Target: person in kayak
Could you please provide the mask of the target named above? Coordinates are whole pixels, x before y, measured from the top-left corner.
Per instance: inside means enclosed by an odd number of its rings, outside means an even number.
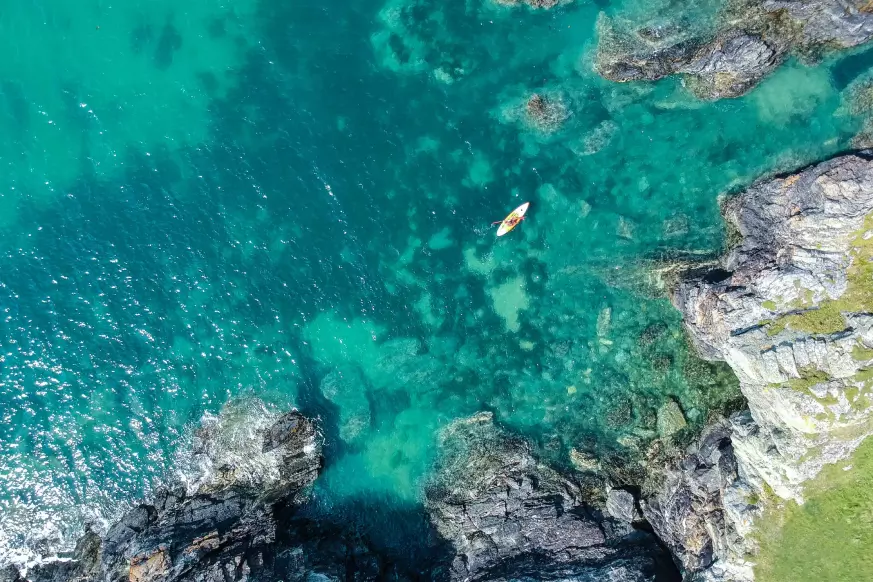
[[[525,216],[514,216],[508,219],[492,222],[492,226],[506,223],[507,229],[511,229],[518,225],[519,222],[524,220]]]
[[[517,208],[507,216],[504,220],[495,222],[492,224],[501,224],[498,229],[497,236],[500,237],[511,231],[526,217],[526,212],[531,203],[527,202]]]

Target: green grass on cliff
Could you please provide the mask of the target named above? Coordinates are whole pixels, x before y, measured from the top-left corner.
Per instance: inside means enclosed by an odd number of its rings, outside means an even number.
[[[849,460],[826,467],[805,489],[806,503],[801,506],[791,503],[783,510],[772,509],[762,520],[764,524],[760,531],[761,549],[755,571],[757,580],[761,582],[856,582],[873,580],[873,439],[867,439]]]
[[[767,501],[768,511],[758,524],[758,537],[760,547],[755,574],[758,582],[850,582],[873,581],[873,439],[867,439],[848,460],[827,467],[803,490],[806,501],[802,506],[793,503],[781,504],[774,500]],[[848,288],[840,299],[821,302],[816,308],[784,316],[769,322],[768,333],[775,336],[786,328],[822,335],[841,331],[847,327],[844,313],[873,312],[873,238],[865,239],[863,234],[873,228],[873,215],[868,215],[851,244],[852,263],[847,272]],[[813,385],[827,380],[827,374],[813,369],[803,369],[800,377],[785,383],[790,388],[805,391]],[[865,385],[847,392],[847,398],[857,406],[868,403],[861,393],[873,376],[873,369],[864,368],[854,378]],[[858,361],[873,359],[873,350],[859,343],[852,351],[853,358]]]
[[[831,379],[830,375],[826,372],[819,370],[812,366],[799,369],[800,377],[789,380],[782,384],[776,383],[771,385],[771,387],[779,387],[783,385],[808,395],[808,388],[827,381]]]
[[[862,226],[852,241],[850,253],[852,264],[847,270],[848,283],[846,292],[838,299],[823,301],[814,309],[783,316],[770,323],[768,330],[768,335],[776,335],[786,328],[818,335],[826,335],[844,330],[847,326],[843,313],[861,313],[873,311],[873,237],[865,240],[864,233],[873,230],[873,213],[866,216]]]

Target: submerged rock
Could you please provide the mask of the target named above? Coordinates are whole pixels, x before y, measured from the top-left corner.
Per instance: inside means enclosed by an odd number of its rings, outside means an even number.
[[[329,400],[339,408],[339,435],[346,443],[353,444],[370,429],[371,419],[370,404],[366,394],[367,382],[363,374],[357,367],[347,366],[340,369],[332,371],[323,378],[319,386],[323,396]]]
[[[705,579],[748,580],[752,575],[745,555],[755,548],[749,536],[758,500],[775,497],[802,500],[802,486],[828,464],[846,457],[873,431],[873,373],[873,271],[873,152],[863,152],[831,159],[793,174],[760,181],[725,204],[726,218],[742,239],[718,265],[687,276],[678,286],[673,298],[697,347],[706,358],[725,360],[736,374],[750,411],[732,416],[730,423],[704,436],[696,450],[677,467],[670,468],[661,489],[645,498],[643,510],[653,527],[677,555],[687,573],[699,572]]]
[[[579,471],[584,472],[598,472],[601,468],[601,462],[592,454],[574,448],[571,449],[569,454],[572,465]]]
[[[525,102],[525,116],[528,124],[536,129],[545,133],[551,133],[558,130],[566,120],[569,114],[568,108],[560,96],[549,96],[539,93],[535,93]]]
[[[512,7],[524,4],[535,9],[550,9],[560,4],[564,4],[573,0],[494,0],[499,4]]]
[[[448,425],[441,435],[441,461],[427,492],[426,504],[436,528],[455,548],[456,555],[451,567],[451,578],[457,580],[505,580],[529,577],[541,580],[559,579],[633,581],[651,580],[664,557],[654,538],[647,533],[635,530],[627,523],[605,516],[587,504],[580,484],[538,461],[525,441],[507,434],[495,426],[489,412]]]
[[[600,37],[595,67],[604,78],[620,82],[643,80],[653,81],[674,74],[684,75],[688,88],[703,100],[739,96],[751,89],[791,54],[814,58],[822,51],[853,47],[873,39],[873,14],[864,0],[792,0],[767,0],[763,1],[733,0],[727,3],[712,33],[701,35],[693,33],[686,35],[680,31],[670,34],[657,34],[663,28],[647,26],[635,32],[619,31],[613,21],[602,15],[597,25]]]
[[[658,409],[657,416],[657,428],[659,435],[663,438],[670,437],[687,426],[687,422],[678,404],[673,400],[669,400]]]

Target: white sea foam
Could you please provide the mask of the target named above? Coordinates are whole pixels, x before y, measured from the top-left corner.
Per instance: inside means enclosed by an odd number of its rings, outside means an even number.
[[[82,499],[75,498],[63,484],[63,479],[10,460],[8,466],[0,465],[0,481],[13,490],[25,490],[24,485],[30,485],[38,494],[38,501],[30,502],[20,499],[0,502],[0,567],[10,563],[20,568],[30,568],[39,563],[62,558],[63,554],[72,550],[87,526],[103,534],[137,499],[119,501],[104,493],[94,481],[79,489],[85,494]],[[279,455],[262,453],[262,435],[280,415],[258,399],[230,401],[218,414],[205,414],[200,422],[187,428],[178,442],[169,471],[158,481],[182,484],[189,494],[232,479],[236,483],[258,486],[267,486],[279,479]]]

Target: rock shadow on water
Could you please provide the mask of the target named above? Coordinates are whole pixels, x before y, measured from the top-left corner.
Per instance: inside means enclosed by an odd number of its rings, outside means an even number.
[[[831,70],[834,85],[838,91],[842,91],[860,77],[873,69],[873,48],[866,48],[865,50],[859,51],[849,55],[841,59],[835,64]]]
[[[130,45],[131,51],[135,54],[141,54],[149,44],[151,44],[154,39],[154,30],[151,24],[146,22],[141,22],[131,31],[130,38]]]
[[[224,37],[227,33],[226,18],[222,16],[218,16],[210,19],[206,26],[207,31],[210,37],[211,38],[215,39]]]
[[[162,29],[154,55],[154,63],[157,68],[161,70],[166,70],[173,64],[174,53],[180,49],[182,45],[182,38],[177,29],[172,23],[170,18],[168,18]]]
[[[21,85],[15,82],[7,80],[3,80],[0,84],[0,93],[5,101],[6,106],[6,110],[13,123],[5,127],[12,127],[21,132],[26,131],[30,125],[30,121],[29,106],[23,89]]]
[[[453,548],[435,529],[428,514],[420,504],[399,502],[387,496],[377,495],[360,495],[343,499],[341,503],[319,503],[317,498],[300,508],[289,506],[278,511],[278,520],[288,524],[276,539],[277,547],[295,548],[304,547],[304,552],[323,562],[314,564],[322,572],[330,567],[343,566],[337,573],[341,579],[350,574],[356,579],[428,580],[437,582],[450,580],[444,565],[451,562]],[[278,553],[275,570],[276,574],[293,570],[293,563],[302,559],[299,553]],[[307,546],[313,549],[307,553]]]

